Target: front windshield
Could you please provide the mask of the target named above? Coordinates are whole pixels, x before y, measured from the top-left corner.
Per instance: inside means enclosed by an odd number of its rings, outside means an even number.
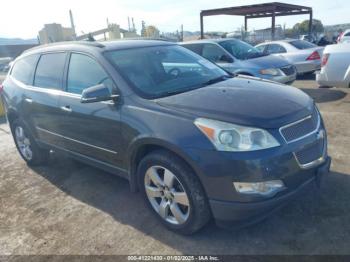
[[[212,63],[184,48],[176,45],[171,45],[167,46],[160,46],[137,48],[122,50],[118,50],[106,52],[106,56],[119,72],[140,96],[147,98],[155,98],[188,91],[194,89],[219,81],[224,80],[230,76],[223,70]]]
[[[240,60],[244,60],[249,59],[260,57],[265,55],[260,51],[256,48],[245,42],[238,40],[227,40],[219,43],[222,47],[236,58]]]

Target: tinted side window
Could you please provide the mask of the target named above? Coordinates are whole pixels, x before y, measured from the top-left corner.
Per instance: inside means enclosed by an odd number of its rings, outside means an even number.
[[[306,41],[302,40],[296,40],[288,42],[293,46],[298,49],[306,49],[310,48],[317,47],[316,45]]]
[[[213,44],[205,44],[202,51],[202,56],[213,62],[217,62],[221,61],[222,56],[227,54],[218,46]]]
[[[81,94],[84,89],[100,84],[104,83],[109,87],[111,87],[112,83],[111,79],[109,78],[107,74],[104,70],[95,60],[88,56],[80,54],[72,54],[70,60],[68,72],[67,87],[67,91],[71,93]]]
[[[345,36],[350,36],[350,32],[349,32],[344,35]]]
[[[266,46],[267,45],[263,45],[259,46],[256,46],[256,47],[259,51],[264,52],[264,50]]]
[[[202,55],[202,51],[203,45],[201,44],[185,44],[187,45],[182,45],[186,48],[200,55]]]
[[[25,57],[17,61],[14,65],[11,72],[11,76],[15,78],[17,80],[23,83],[28,85],[32,85],[33,81],[33,77],[36,64],[39,57],[39,55],[32,55]]]
[[[53,53],[51,54],[44,54],[41,56],[36,70],[34,82],[34,86],[39,87],[57,89],[62,89],[62,79],[65,61],[66,57],[66,53]]]
[[[285,53],[286,51],[286,49],[280,45],[276,44],[270,44],[269,46],[268,44],[267,53],[272,54],[281,53]]]

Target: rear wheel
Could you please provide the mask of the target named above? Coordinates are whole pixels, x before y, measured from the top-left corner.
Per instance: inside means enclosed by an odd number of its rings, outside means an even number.
[[[15,143],[18,150],[22,158],[26,161],[28,165],[37,165],[42,164],[47,162],[49,157],[49,150],[43,149],[38,146],[34,138],[28,129],[22,121],[16,118],[11,125],[11,128]]]
[[[140,163],[138,170],[139,186],[144,198],[148,205],[160,220],[168,229],[184,234],[191,234],[197,231],[205,225],[210,218],[210,209],[203,189],[196,176],[186,164],[178,157],[166,151],[156,151],[146,156]]]

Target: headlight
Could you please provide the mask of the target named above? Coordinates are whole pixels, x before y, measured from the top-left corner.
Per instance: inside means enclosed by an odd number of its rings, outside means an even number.
[[[280,75],[280,71],[279,70],[274,68],[269,68],[271,69],[264,69],[260,70],[260,73],[264,75],[270,75],[275,76]]]
[[[252,151],[275,147],[280,145],[276,139],[268,132],[265,130],[257,128],[247,127],[229,123],[213,120],[202,118],[197,118],[194,123],[208,138],[219,151],[229,151],[233,152],[248,151]]]

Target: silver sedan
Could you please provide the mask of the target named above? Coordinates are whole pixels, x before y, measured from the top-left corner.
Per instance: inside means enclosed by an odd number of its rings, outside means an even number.
[[[255,47],[266,54],[271,54],[283,57],[295,66],[298,74],[312,73],[321,69],[321,59],[324,47],[319,47],[309,42],[302,40],[292,39],[284,40],[261,43]]]

